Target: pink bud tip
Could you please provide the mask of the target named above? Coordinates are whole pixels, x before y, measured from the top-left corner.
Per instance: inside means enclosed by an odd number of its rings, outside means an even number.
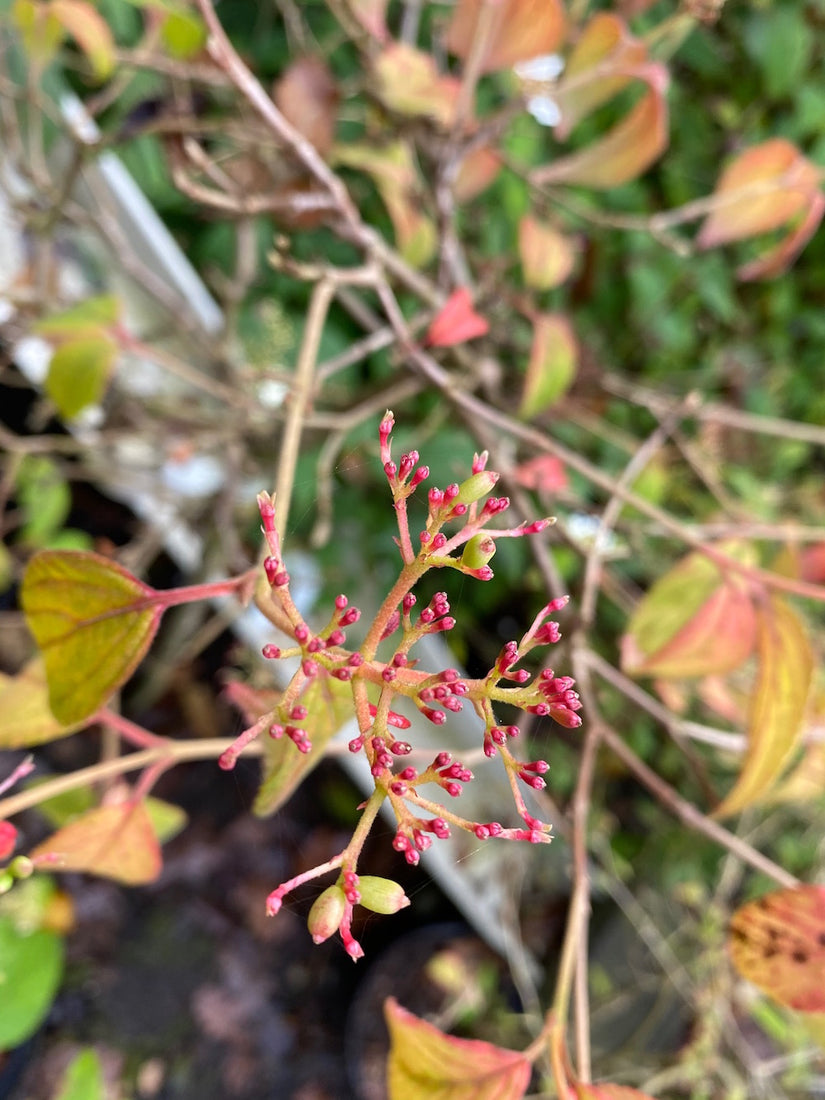
[[[425,480],[429,475],[429,466],[420,466],[413,474],[410,483],[411,487],[415,488]]]
[[[294,636],[297,642],[302,645],[306,643],[310,637],[310,633],[308,627],[302,623],[294,628]]]
[[[284,727],[281,725],[276,723],[271,725],[268,732],[270,737],[276,740],[282,738],[284,731]]]
[[[344,682],[349,682],[352,678],[352,670],[348,667],[344,667],[332,670],[331,675],[338,680]]]
[[[486,467],[489,455],[486,450],[479,454],[474,454],[472,466],[472,474],[476,474],[484,471]]]
[[[283,897],[279,890],[275,890],[267,897],[266,904],[266,912],[268,916],[275,916],[280,910],[283,903]]]
[[[285,570],[281,570],[276,573],[271,582],[273,587],[282,587],[288,585],[290,580],[289,575]]]
[[[363,738],[357,737],[349,741],[348,746],[348,750],[353,754],[360,752],[363,747]]]
[[[451,755],[447,752],[440,752],[433,761],[433,767],[437,769],[443,768],[450,764],[452,759]]]
[[[390,785],[390,791],[395,795],[399,797],[403,797],[407,794],[408,788],[406,784],[403,781],[397,780]]]
[[[408,742],[400,741],[393,741],[390,746],[390,751],[394,754],[400,756],[407,755],[412,751],[412,747]]]
[[[236,754],[230,749],[228,749],[220,755],[218,759],[218,766],[223,770],[232,770],[235,766],[237,759]]]
[[[402,770],[399,774],[400,779],[406,782],[411,782],[416,779],[417,773],[414,767],[410,766]]]
[[[474,826],[474,835],[480,840],[487,840],[490,836],[490,830],[484,825],[478,824]]]
[[[388,725],[392,726],[399,729],[408,729],[412,722],[404,716],[393,711],[390,711],[388,715]]]
[[[280,564],[276,558],[270,556],[265,559],[263,564],[268,583],[272,586],[274,585],[275,579],[279,572]]]
[[[15,848],[18,834],[18,830],[11,822],[5,821],[0,821],[0,859],[5,860],[11,856]]]
[[[420,853],[414,848],[409,848],[404,853],[406,861],[412,866],[417,866],[420,861]]]
[[[348,599],[346,595],[341,594],[336,597],[334,602],[335,606],[338,611],[343,611],[347,607],[348,603]]]
[[[262,656],[266,659],[276,659],[280,658],[281,652],[280,648],[278,646],[271,644],[267,644],[262,647]]]
[[[359,620],[361,614],[359,609],[355,607],[350,607],[341,616],[339,620],[339,626],[344,627],[350,626]]]
[[[402,598],[402,607],[405,612],[409,612],[416,603],[417,602],[416,595],[409,593]]]
[[[345,949],[348,955],[355,961],[364,956],[364,952],[360,944],[352,938],[345,945]]]
[[[327,639],[327,646],[330,647],[340,646],[345,642],[346,637],[343,631],[339,629],[336,629],[331,632]]]
[[[313,678],[318,673],[318,666],[314,661],[307,659],[302,662],[302,671],[307,678]]]

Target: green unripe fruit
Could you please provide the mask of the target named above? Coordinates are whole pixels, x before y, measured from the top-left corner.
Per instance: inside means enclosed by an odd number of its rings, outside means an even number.
[[[495,540],[487,534],[479,533],[471,538],[465,546],[461,559],[461,565],[471,569],[478,569],[488,564],[496,550]]]
[[[358,886],[361,897],[360,904],[371,911],[379,914],[390,915],[409,905],[410,901],[399,884],[391,880],[374,876],[360,876]]]
[[[469,505],[474,503],[490,493],[499,480],[499,473],[485,470],[475,474],[460,484],[458,493],[451,503]]]
[[[10,864],[8,870],[18,879],[27,879],[34,873],[34,865],[31,859],[25,856],[17,856]]]
[[[315,901],[310,911],[307,922],[308,928],[315,943],[319,944],[325,941],[337,931],[345,914],[347,903],[343,889],[337,885],[333,885],[324,890]]]

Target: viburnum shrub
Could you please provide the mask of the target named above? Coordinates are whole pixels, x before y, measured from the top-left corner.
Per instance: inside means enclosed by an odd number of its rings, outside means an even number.
[[[559,624],[551,618],[568,600],[555,598],[543,607],[520,640],[507,641],[486,676],[471,680],[450,668],[434,672],[419,668],[411,652],[421,637],[451,630],[455,624],[446,593],[439,592],[419,611],[414,586],[431,569],[450,568],[481,581],[490,581],[497,539],[539,534],[553,521],[549,517],[507,528],[493,528],[490,523],[508,509],[509,499],[492,495],[499,475],[486,469],[487,453],[476,454],[467,480],[427,491],[427,523],[416,537],[411,533],[408,501],[430,475],[414,450],[402,455],[397,463],[390,456],[394,414],[387,411],[379,427],[381,458],[396,512],[402,568],[357,650],[346,647],[346,631],[361,615],[343,594],[336,598],[333,613],[322,630],[314,632],[293,603],[271,496],[260,494],[259,505],[268,552],[263,564],[278,622],[297,644],[285,650],[268,644],[262,652],[269,658],[299,657],[300,664],[275,707],[242,732],[220,759],[221,768],[232,768],[245,745],[266,731],[273,738],[289,737],[298,752],[310,753],[314,713],[303,701],[312,682],[330,678],[349,685],[360,732],[349,743],[349,752],[365,754],[376,789],[363,807],[361,820],[347,848],[326,862],[278,886],[267,898],[267,912],[277,914],[287,893],[307,881],[337,870],[338,878],[317,900],[309,915],[309,929],[318,944],[339,931],[347,953],[357,960],[364,952],[350,931],[353,907],[359,904],[376,912],[393,913],[409,902],[396,882],[358,875],[358,861],[369,830],[383,803],[389,802],[397,823],[393,846],[413,866],[434,841],[459,828],[482,840],[493,838],[549,843],[551,826],[535,818],[525,803],[521,788],[544,789],[547,761],[522,759],[512,746],[519,736],[519,726],[502,724],[495,711],[505,704],[536,715],[550,716],[566,727],[580,726],[580,702],[571,679],[547,667],[535,675],[519,664],[534,648],[553,644],[560,639]],[[470,821],[441,800],[457,801],[474,773],[443,750],[424,766],[407,763],[414,744],[404,739],[411,721],[392,707],[398,698],[408,698],[433,725],[444,725],[450,713],[471,705],[484,722],[483,746],[486,757],[501,756],[522,826],[505,828],[498,820]]]

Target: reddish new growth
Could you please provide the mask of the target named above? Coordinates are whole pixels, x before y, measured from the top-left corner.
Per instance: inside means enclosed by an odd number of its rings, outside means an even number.
[[[333,859],[282,884],[268,896],[267,912],[277,914],[286,895],[300,884],[335,870],[338,880],[321,894],[310,912],[309,927],[317,943],[338,932],[353,960],[364,954],[350,931],[354,905],[362,905],[377,912],[394,912],[408,903],[398,884],[358,875],[357,866],[363,845],[381,805],[388,800],[397,822],[393,846],[411,865],[437,840],[448,837],[452,828],[466,831],[479,840],[498,838],[543,843],[551,841],[550,827],[529,814],[522,789],[541,790],[549,767],[545,760],[520,760],[509,747],[519,734],[518,726],[500,724],[495,712],[500,703],[552,719],[569,728],[580,726],[580,702],[570,677],[559,676],[549,667],[536,674],[520,665],[533,648],[554,644],[560,637],[559,624],[551,617],[565,606],[567,597],[546,603],[522,638],[506,643],[486,677],[469,680],[451,668],[435,673],[419,669],[410,649],[426,634],[449,631],[456,625],[446,593],[440,591],[416,614],[415,584],[431,568],[449,568],[483,581],[491,579],[496,540],[539,533],[553,521],[547,518],[507,528],[489,526],[508,510],[509,498],[492,496],[499,475],[486,469],[487,453],[474,456],[471,474],[465,481],[427,491],[428,514],[423,530],[412,536],[407,509],[409,498],[430,475],[414,450],[402,455],[396,464],[390,453],[394,416],[387,411],[379,426],[380,455],[396,511],[402,569],[356,652],[346,647],[346,630],[360,615],[343,594],[336,599],[331,619],[321,631],[313,632],[292,601],[271,497],[261,493],[259,505],[268,552],[264,567],[274,606],[296,644],[287,650],[265,645],[264,657],[299,656],[300,664],[278,705],[243,732],[219,762],[230,769],[245,745],[265,731],[274,738],[289,738],[300,753],[311,752],[312,715],[300,699],[316,677],[332,677],[348,684],[360,732],[348,743],[350,752],[365,754],[375,786],[349,845]],[[393,707],[398,697],[407,697],[433,725],[446,724],[450,714],[470,705],[484,721],[483,746],[485,756],[500,755],[508,776],[520,825],[470,821],[449,808],[475,776],[464,764],[443,751],[423,767],[409,761],[415,743],[405,739],[411,723]]]

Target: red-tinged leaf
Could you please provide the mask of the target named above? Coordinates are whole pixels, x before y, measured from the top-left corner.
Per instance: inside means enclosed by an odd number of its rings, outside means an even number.
[[[379,54],[374,63],[374,70],[377,83],[377,94],[387,107],[403,115],[430,117],[445,128],[449,128],[455,120],[457,102],[462,83],[454,77],[440,75],[433,57],[428,54],[402,43],[391,43]]]
[[[399,250],[406,261],[416,267],[424,267],[434,255],[437,245],[437,233],[433,221],[423,210],[420,196],[423,189],[415,159],[408,143],[400,141],[380,148],[364,144],[352,143],[336,146],[335,159],[337,163],[365,172],[373,178],[392,221]]]
[[[775,138],[749,149],[738,156],[725,168],[713,193],[719,200],[719,206],[706,220],[697,239],[699,247],[708,248],[752,237],[779,228],[795,217],[801,216],[810,209],[813,198],[819,191],[819,169],[804,157],[793,143],[781,138]]]
[[[652,86],[639,102],[605,135],[580,151],[533,170],[530,175],[531,182],[536,185],[564,183],[581,185],[601,189],[608,189],[625,183],[640,176],[666,149],[668,137],[668,117],[664,93],[667,85],[667,72],[660,65],[648,65],[642,74]]]
[[[83,722],[63,724],[53,714],[49,705],[48,687],[44,662],[38,657],[31,661],[14,677],[3,677],[0,681],[0,750],[27,748],[50,742],[69,735],[82,727]]]
[[[56,719],[65,724],[81,723],[95,713],[133,673],[151,643],[163,611],[156,592],[117,564],[92,552],[45,550],[32,557],[22,582],[21,601],[27,622],[44,657],[49,687],[49,702]]]
[[[480,194],[495,181],[502,167],[501,155],[491,146],[483,146],[475,149],[462,160],[453,187],[453,194],[458,203],[469,202]]]
[[[63,418],[72,419],[89,406],[99,404],[103,397],[118,355],[118,344],[108,335],[102,332],[98,335],[82,337],[65,341],[54,351],[45,383],[46,392]]]
[[[292,62],[275,84],[273,91],[273,99],[286,118],[315,148],[323,157],[329,153],[333,144],[339,98],[337,84],[328,66],[319,57],[303,57]]]
[[[647,48],[645,43],[631,35],[622,19],[611,13],[597,13],[584,29],[565,66],[563,77],[550,93],[560,110],[561,120],[556,128],[556,136],[564,140],[580,121],[616,95],[634,79],[647,59]]]
[[[391,1046],[388,1065],[388,1100],[521,1100],[528,1086],[531,1074],[531,1064],[521,1052],[504,1049],[483,1041],[454,1038],[404,1009],[391,997],[385,1003],[385,1014],[391,1038]]]
[[[756,634],[756,620],[752,599],[747,586],[736,573],[723,574],[718,566],[700,552],[689,555],[655,583],[636,608],[622,641],[622,667],[629,675],[682,678],[719,674],[739,667],[753,651]],[[751,561],[754,553],[747,545],[728,543],[719,548],[739,561]]]
[[[530,419],[549,409],[566,393],[574,378],[578,362],[578,345],[570,322],[564,314],[538,314],[534,322],[533,341],[518,415],[524,419]]]
[[[29,855],[44,870],[79,871],[107,877],[128,885],[144,884],[156,880],[162,865],[160,848],[149,814],[142,803],[125,802],[118,805],[105,806],[92,810],[58,831],[34,849]]]
[[[731,919],[729,949],[733,963],[740,974],[778,1002],[794,1010],[809,1013],[825,1013],[825,886],[803,885],[773,892],[741,907]]]
[[[88,59],[97,78],[102,80],[110,75],[115,65],[115,45],[109,25],[93,5],[85,0],[50,0],[49,10],[65,29],[75,40]]]
[[[312,717],[312,724],[308,729],[313,749],[308,753],[301,753],[286,735],[277,741],[267,736],[263,738],[262,780],[252,810],[259,816],[266,816],[276,811],[324,757],[324,751],[328,743],[342,726],[354,716],[354,707],[351,685],[329,676],[320,675],[312,680],[300,698],[301,704],[305,706]],[[262,712],[256,712],[253,720],[259,717]],[[239,705],[245,708],[248,699]]]
[[[811,545],[799,552],[798,559],[799,564],[798,571],[791,574],[800,577],[807,582],[817,584],[825,584],[825,542],[820,542]]]
[[[447,32],[447,46],[452,53],[465,60],[477,51],[482,56],[480,72],[485,73],[507,68],[540,55],[554,52],[563,41],[565,33],[565,16],[561,0],[500,0],[496,3],[489,3],[485,0],[458,0]]]
[[[435,347],[443,347],[456,345],[486,334],[489,330],[489,324],[486,319],[474,311],[470,291],[466,288],[460,288],[453,292],[429,326],[425,339],[427,345]]]
[[[564,283],[571,273],[575,259],[575,249],[570,239],[552,226],[530,216],[525,216],[520,219],[518,237],[519,253],[525,285],[541,290],[551,289]]]
[[[564,491],[568,488],[569,482],[564,465],[556,456],[548,454],[541,454],[516,467],[511,473],[516,483],[528,489],[536,490],[542,493],[552,493]]]
[[[630,1087],[613,1084],[597,1084],[576,1082],[575,1087],[576,1100],[656,1100],[649,1095]]]
[[[347,0],[347,7],[356,19],[367,32],[381,42],[385,42],[389,37],[385,20],[385,14],[388,0]]]
[[[782,274],[788,269],[816,231],[825,213],[825,196],[818,192],[811,199],[811,203],[807,212],[796,228],[791,230],[775,247],[762,256],[753,261],[740,266],[737,270],[737,278],[743,281],[751,281],[774,278]]]
[[[724,816],[738,812],[766,797],[776,783],[800,741],[814,663],[813,654],[804,626],[795,612],[782,600],[774,599],[757,608],[757,644],[758,664],[756,681],[750,703],[748,726],[748,746],[737,782],[715,812],[716,816]]]

